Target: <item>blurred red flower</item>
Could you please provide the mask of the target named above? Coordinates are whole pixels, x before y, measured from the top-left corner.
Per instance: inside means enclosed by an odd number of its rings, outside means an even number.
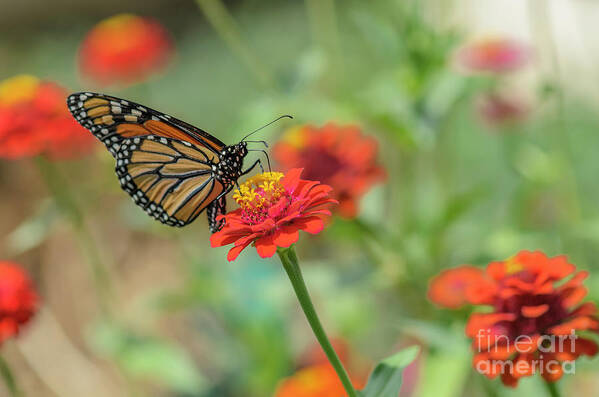
[[[0,344],[6,340],[17,335],[21,327],[26,324],[35,313],[37,309],[38,297],[27,275],[22,268],[10,262],[4,261],[0,261]]]
[[[484,121],[490,125],[498,125],[520,121],[528,114],[529,109],[519,98],[496,93],[491,93],[478,96],[476,103],[476,107],[479,114]]]
[[[210,239],[212,247],[218,247],[234,243],[227,257],[229,261],[235,260],[241,251],[253,243],[261,257],[271,257],[276,251],[277,247],[288,247],[299,239],[299,229],[312,234],[318,234],[324,227],[324,219],[332,213],[325,207],[337,202],[329,197],[330,187],[314,181],[299,179],[303,169],[292,169],[285,175],[278,172],[268,172],[252,177],[240,186],[233,196],[240,208],[220,217],[225,219],[225,225],[220,231],[213,234]]]
[[[66,91],[61,87],[53,83],[41,81],[37,77],[26,75],[20,75],[0,82],[0,158],[13,159],[45,154],[54,159],[70,158],[84,154],[92,149],[93,136],[76,122],[70,115],[66,106]]]
[[[510,71],[517,69],[521,67],[528,62],[531,56],[530,50],[522,44],[514,40],[493,37],[489,38],[479,39],[466,44],[457,51],[456,58],[458,66],[468,71],[477,72],[489,72],[498,73]]]
[[[283,139],[274,146],[273,151],[274,157],[284,169],[299,167],[304,167],[304,174],[307,179],[319,181],[333,187],[333,197],[339,201],[338,211],[341,216],[348,218],[355,217],[358,211],[358,200],[369,190],[372,185],[385,179],[386,174],[383,168],[375,163],[378,150],[377,143],[374,139],[363,135],[358,127],[351,125],[341,126],[334,123],[328,123],[320,128],[308,125],[290,130]]]
[[[173,44],[169,34],[157,21],[129,14],[120,14],[99,22],[87,35],[82,42],[78,56],[79,66],[83,76],[101,86],[116,84],[129,84],[143,81],[152,74],[163,69],[172,57],[173,49]]]
[[[515,387],[521,377],[531,376],[538,372],[548,381],[556,381],[564,374],[564,365],[575,360],[581,355],[594,356],[598,350],[597,344],[592,340],[578,336],[575,331],[588,331],[599,332],[599,321],[596,316],[597,308],[592,302],[581,303],[588,290],[581,284],[588,275],[585,271],[576,272],[575,266],[569,263],[564,255],[550,258],[541,252],[522,251],[506,261],[489,263],[485,272],[468,267],[454,269],[439,276],[432,281],[431,288],[441,289],[446,288],[447,295],[456,290],[454,282],[460,271],[464,271],[463,283],[457,288],[465,301],[474,304],[490,305],[493,311],[487,313],[475,313],[471,315],[466,328],[466,335],[473,338],[474,359],[473,364],[477,370],[490,378],[500,376],[505,385]],[[448,307],[455,307],[456,301],[440,299],[436,301]]]

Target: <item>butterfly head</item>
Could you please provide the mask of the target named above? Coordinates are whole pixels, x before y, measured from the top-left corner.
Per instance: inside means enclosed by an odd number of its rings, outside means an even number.
[[[245,157],[248,153],[247,144],[244,140],[233,146],[233,151],[235,155],[239,156],[241,158]]]

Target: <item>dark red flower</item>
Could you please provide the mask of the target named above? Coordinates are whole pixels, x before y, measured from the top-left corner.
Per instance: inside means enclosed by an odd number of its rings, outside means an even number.
[[[26,324],[35,313],[37,309],[38,297],[26,273],[18,265],[4,261],[0,261],[0,344],[6,340],[17,335],[21,327]]]
[[[25,75],[20,75],[4,81],[0,83],[0,158],[14,159],[44,154],[54,159],[59,159],[75,157],[89,152],[93,147],[93,136],[76,122],[70,115],[66,106],[66,91],[56,84],[42,81],[33,76]]]
[[[325,207],[337,202],[329,197],[330,187],[314,181],[300,179],[302,169],[292,169],[285,175],[278,172],[268,172],[254,176],[240,186],[233,196],[240,208],[220,217],[225,219],[225,225],[220,231],[212,234],[210,241],[213,248],[235,243],[228,254],[228,261],[234,261],[241,251],[253,243],[261,257],[271,257],[276,251],[276,247],[289,247],[299,239],[299,229],[315,235],[324,229],[324,219],[330,215],[330,211]]]
[[[531,58],[531,52],[527,47],[516,41],[503,38],[494,37],[481,39],[468,43],[458,50],[456,58],[459,67],[467,71],[476,72],[491,72],[496,73],[505,72],[517,69],[523,66]]]
[[[86,36],[80,48],[79,55],[79,66],[83,75],[101,86],[115,84],[129,84],[143,81],[152,74],[161,70],[167,65],[173,52],[173,44],[168,32],[155,20],[128,14],[120,14],[99,22]]]
[[[565,365],[583,355],[594,356],[598,350],[597,344],[590,339],[577,335],[577,331],[599,332],[599,321],[596,316],[597,308],[592,302],[581,303],[588,290],[581,284],[589,273],[583,271],[577,272],[575,266],[569,263],[564,255],[550,258],[541,252],[522,251],[515,256],[505,261],[490,263],[484,273],[481,269],[478,276],[473,275],[474,269],[469,267],[459,291],[466,301],[473,304],[491,306],[492,312],[472,313],[466,328],[466,334],[473,339],[473,348],[476,353],[473,360],[474,367],[480,372],[491,378],[500,375],[504,384],[515,387],[521,377],[531,376],[539,372],[547,381],[556,381],[563,375]],[[434,280],[435,288],[441,289],[445,281],[452,281],[447,277],[440,276]],[[453,290],[451,282],[446,285],[447,293]],[[455,277],[460,269],[453,269]]]
[[[339,201],[338,211],[340,215],[349,218],[356,216],[358,209],[358,201],[374,184],[383,180],[386,174],[383,168],[376,164],[376,159],[378,150],[377,143],[373,138],[363,136],[357,126],[341,126],[334,123],[329,123],[320,128],[307,125],[289,131],[283,139],[274,146],[273,153],[275,158],[284,169],[299,167],[304,167],[304,174],[307,179],[319,181],[331,186],[333,190],[333,197]]]

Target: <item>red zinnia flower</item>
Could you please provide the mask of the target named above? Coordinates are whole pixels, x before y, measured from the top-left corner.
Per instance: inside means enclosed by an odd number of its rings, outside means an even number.
[[[448,271],[432,280],[431,290],[447,288],[447,295],[456,290],[452,282],[462,272],[467,275],[459,289],[462,297],[470,303],[492,306],[492,313],[472,313],[466,328],[466,334],[473,339],[473,349],[477,352],[472,363],[478,371],[491,378],[500,375],[504,384],[515,387],[520,378],[540,373],[547,381],[556,381],[563,375],[565,366],[583,355],[594,356],[599,349],[595,341],[575,335],[575,331],[588,331],[599,332],[599,321],[596,316],[597,308],[592,302],[581,303],[587,291],[581,282],[589,275],[586,271],[576,272],[575,266],[569,263],[564,255],[550,258],[541,252],[522,251],[507,261],[489,263],[485,273],[481,270],[474,276],[475,268],[460,268],[452,270],[453,276],[448,278]],[[456,302],[437,298],[436,302],[453,308]]]
[[[37,308],[38,298],[29,279],[24,270],[12,263],[4,261],[0,261],[0,344],[6,340],[18,334],[21,327],[28,322],[35,312]]]
[[[100,85],[121,84],[127,84],[142,81],[155,72],[160,71],[170,60],[173,49],[172,41],[166,30],[155,20],[128,14],[120,14],[102,21],[95,26],[84,39],[79,52],[79,65],[83,75]]]
[[[71,117],[66,106],[66,90],[53,83],[41,81],[35,77],[27,75],[21,75],[0,82],[0,157],[11,159],[45,154],[52,158],[67,158],[81,155],[92,148],[93,136],[82,127]]]
[[[517,69],[524,65],[530,58],[530,51],[527,47],[516,41],[503,38],[486,38],[477,40],[463,46],[457,53],[457,59],[458,65],[468,71],[479,72],[491,72],[496,73],[505,72]]]
[[[334,123],[329,123],[320,128],[312,126],[304,126],[289,131],[281,142],[277,143],[273,150],[276,160],[286,169],[297,167],[303,167],[305,177],[311,180],[318,180],[333,187],[333,197],[339,201],[338,211],[342,216],[350,218],[357,215],[357,203],[361,196],[367,192],[373,184],[386,178],[384,169],[376,164],[376,158],[378,149],[376,140],[363,136],[357,126],[340,126]]]
[[[233,196],[240,208],[223,216],[226,222],[222,230],[212,235],[210,240],[213,247],[219,247],[233,243],[236,245],[228,252],[228,260],[233,261],[249,244],[254,243],[258,253],[262,258],[274,255],[277,247],[289,247],[299,239],[299,229],[312,234],[319,233],[324,227],[324,219],[331,214],[325,207],[336,201],[328,197],[332,187],[317,182],[299,179],[303,169],[292,169],[286,175],[276,172],[268,172],[251,178],[240,186]]]

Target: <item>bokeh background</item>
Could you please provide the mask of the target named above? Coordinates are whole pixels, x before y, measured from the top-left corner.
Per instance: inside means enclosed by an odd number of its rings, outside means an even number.
[[[361,200],[356,219],[336,218],[323,235],[301,238],[298,251],[310,290],[328,331],[346,349],[355,373],[366,373],[373,363],[406,345],[420,344],[424,351],[406,375],[402,395],[427,397],[541,395],[544,391],[540,377],[527,378],[513,391],[474,372],[468,342],[463,332],[467,310],[452,312],[435,307],[425,296],[429,280],[441,270],[462,264],[481,265],[508,257],[523,249],[541,249],[549,255],[566,254],[578,268],[591,271],[586,284],[591,302],[599,300],[599,194],[597,149],[599,145],[599,43],[596,26],[599,10],[597,2],[548,0],[294,1],[127,0],[79,1],[4,0],[0,4],[0,80],[25,73],[60,84],[69,91],[100,91],[139,102],[186,120],[231,143],[282,113],[296,116],[260,132],[259,137],[275,144],[290,127],[330,122],[355,124],[379,142],[379,162],[386,170],[387,180],[374,186]],[[225,248],[211,249],[204,217],[183,229],[170,229],[145,216],[120,189],[110,156],[98,142],[91,154],[62,162],[28,158],[0,161],[1,256],[24,265],[41,295],[41,309],[17,339],[3,343],[2,350],[25,396],[271,396],[282,379],[301,367],[315,344],[277,258],[264,260],[248,249],[236,262],[227,263]],[[123,12],[157,19],[173,37],[174,55],[163,70],[140,83],[99,88],[83,76],[76,61],[83,38],[97,22]],[[484,72],[469,70],[458,50],[480,37],[503,39],[524,51],[527,59],[508,71]],[[565,395],[599,396],[598,359],[577,360],[577,374],[560,381]]]

